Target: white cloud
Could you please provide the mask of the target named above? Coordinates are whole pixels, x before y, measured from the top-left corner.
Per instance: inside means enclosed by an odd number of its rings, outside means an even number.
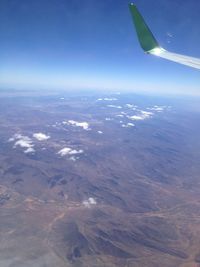
[[[126,104],[126,108],[127,107],[133,110],[136,110],[137,106],[133,104]]]
[[[122,108],[121,106],[113,105],[107,105],[107,107],[115,108],[119,109],[123,109]]]
[[[134,127],[136,125],[132,123],[127,123],[127,126],[132,127]]]
[[[103,134],[103,132],[102,131],[98,131],[99,134]]]
[[[61,123],[74,126],[83,128],[85,130],[90,130],[89,127],[89,123],[85,122],[80,122],[72,120],[67,120],[69,121],[64,121]]]
[[[127,128],[134,127],[136,125],[132,123],[126,123],[128,124],[123,124],[122,126],[123,128]]]
[[[106,121],[110,121],[114,119],[111,118],[105,118]]]
[[[95,199],[91,197],[88,199],[88,202],[93,205],[96,205],[97,203]]]
[[[35,133],[34,132],[33,137],[39,141],[44,141],[49,139],[51,137],[47,135],[44,135],[46,134],[39,132],[41,133]]]
[[[159,111],[160,112],[164,110],[164,108],[162,107],[155,107],[151,110]]]
[[[145,115],[153,115],[153,113],[152,112],[140,110],[141,113]]]
[[[148,111],[140,111],[144,116],[148,117],[152,115],[153,115],[153,113]]]
[[[59,153],[56,153],[62,156],[69,155],[74,155],[81,154],[85,151],[81,150],[78,150],[72,149],[68,147],[64,148],[57,152]]]
[[[34,153],[35,151],[33,147],[34,147],[32,140],[27,136],[24,136],[20,134],[15,134],[15,135],[7,141],[11,142],[15,142],[13,148],[16,148],[18,146],[25,149],[24,152],[25,153]]]
[[[134,120],[144,120],[145,119],[144,116],[134,115],[132,116],[128,116],[129,119]]]
[[[8,141],[8,142],[12,142],[15,141],[15,138],[11,137],[13,138],[9,138]]]
[[[19,139],[27,137],[20,134],[15,134],[13,137],[14,140]]]
[[[166,108],[166,106],[160,106],[156,105],[151,108],[146,108],[149,110],[156,111],[157,112],[161,112],[165,110]]]
[[[35,151],[35,149],[31,147],[27,148],[24,152],[25,153],[34,153]]]
[[[88,208],[89,208],[93,205],[96,205],[97,203],[95,199],[91,197],[89,198],[88,199],[88,200],[83,201],[83,205]]]
[[[119,99],[115,98],[100,98],[96,100],[100,101],[117,101]]]
[[[132,120],[144,120],[148,118],[152,117],[153,113],[152,112],[144,111],[140,111],[141,114],[130,116],[128,116],[126,117]]]
[[[61,122],[63,123],[55,122],[55,124],[49,126],[51,126],[55,128],[59,129],[59,127],[63,124],[67,124],[67,122]]]
[[[119,99],[115,98],[104,98],[105,101],[117,101]]]
[[[21,139],[17,141],[16,141],[14,145],[14,147],[15,147],[19,146],[23,148],[28,148],[33,147],[32,142],[31,140],[25,139]]]
[[[120,114],[118,115],[115,116],[117,117],[124,117],[124,115]]]
[[[78,158],[79,157],[72,156],[69,158],[70,160],[75,162]]]

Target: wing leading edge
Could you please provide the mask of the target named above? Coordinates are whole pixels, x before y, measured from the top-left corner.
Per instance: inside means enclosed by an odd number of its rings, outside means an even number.
[[[140,13],[137,8],[132,2],[129,6],[132,16],[135,27],[137,33],[138,39],[142,48],[146,53],[158,56],[166,59],[172,61],[192,67],[198,69],[200,69],[200,59],[198,58],[191,57],[174,53],[168,51],[162,48],[157,41],[148,26]]]

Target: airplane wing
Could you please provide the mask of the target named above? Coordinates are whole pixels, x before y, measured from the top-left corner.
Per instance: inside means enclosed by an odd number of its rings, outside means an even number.
[[[198,69],[200,69],[200,59],[198,58],[191,57],[174,53],[168,51],[161,47],[157,41],[140,13],[137,8],[133,3],[130,3],[129,6],[132,16],[133,20],[136,30],[139,41],[141,46],[146,53],[158,56],[166,59],[172,61],[192,67]]]

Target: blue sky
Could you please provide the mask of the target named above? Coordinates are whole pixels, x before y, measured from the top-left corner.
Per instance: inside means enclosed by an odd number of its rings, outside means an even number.
[[[122,0],[83,0],[0,0],[0,7],[0,88],[55,89],[90,89],[126,91],[169,93],[194,94],[200,94],[200,71],[155,57],[145,55],[139,46],[128,7],[128,1]],[[200,58],[200,19],[199,15],[200,9],[200,2],[196,0],[135,0],[135,2],[162,46],[170,51]]]

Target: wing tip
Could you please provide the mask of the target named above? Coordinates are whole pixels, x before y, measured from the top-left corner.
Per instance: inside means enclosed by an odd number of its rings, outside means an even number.
[[[136,5],[132,2],[130,2],[129,6],[133,20],[140,44],[145,53],[151,53],[151,49],[152,50],[156,48],[159,48],[160,46],[158,42],[151,31],[149,27],[142,16]]]
[[[131,2],[129,3],[129,7],[136,7],[135,3]]]

